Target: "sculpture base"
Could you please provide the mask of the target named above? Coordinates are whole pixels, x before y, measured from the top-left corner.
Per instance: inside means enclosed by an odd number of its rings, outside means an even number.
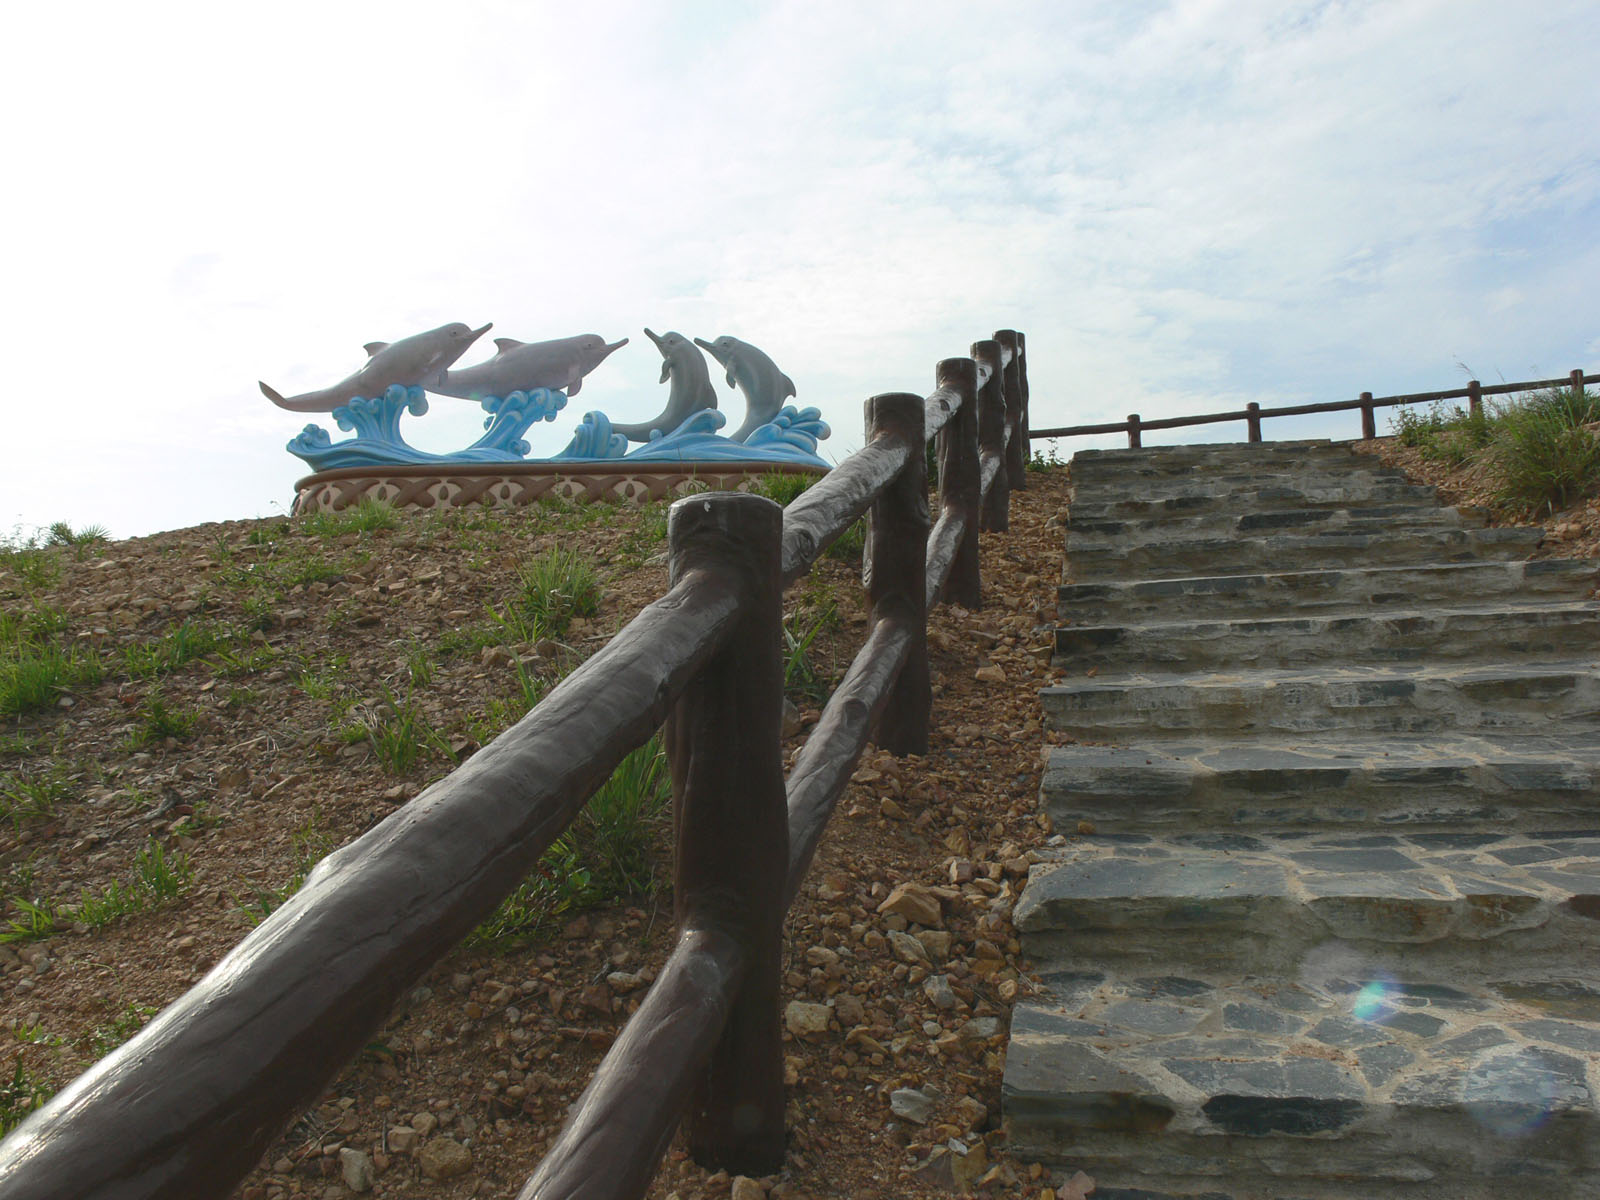
[[[604,463],[468,463],[446,466],[402,465],[340,468],[320,472],[298,480],[292,512],[337,511],[356,506],[367,496],[397,508],[444,509],[471,507],[522,507],[552,496],[572,501],[622,501],[644,503],[701,491],[747,490],[749,481],[775,474],[821,476],[826,471],[805,465],[765,462],[661,463],[630,465],[618,461],[612,470]]]

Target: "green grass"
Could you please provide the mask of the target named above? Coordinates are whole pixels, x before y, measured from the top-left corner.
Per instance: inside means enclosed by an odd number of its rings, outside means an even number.
[[[136,1004],[130,1001],[106,1022],[95,1027],[87,1036],[89,1048],[97,1058],[103,1057],[119,1047],[137,1034],[158,1010],[152,1007]]]
[[[185,619],[155,639],[132,643],[122,649],[122,669],[132,679],[148,679],[177,671],[186,665],[222,649],[232,649],[234,637],[231,631],[205,621]]]
[[[36,639],[25,634],[0,643],[0,716],[18,715],[50,707],[66,692],[94,686],[103,678],[104,666],[99,656],[91,650],[72,645],[63,646],[54,641]]]
[[[839,619],[836,609],[830,602],[812,616],[798,611],[785,617],[782,630],[785,693],[792,699],[826,700],[830,689],[830,678],[812,661],[811,652],[816,639],[823,631],[836,627]]]
[[[422,712],[413,693],[409,691],[402,701],[385,685],[381,701],[355,708],[356,721],[346,726],[341,735],[347,741],[367,740],[381,763],[394,775],[403,777],[412,773],[419,764],[436,754],[448,761],[454,761],[449,743],[428,721]]]
[[[152,689],[137,711],[140,722],[125,739],[124,747],[131,752],[161,744],[168,738],[182,740],[192,735],[199,721],[199,712],[169,706],[159,689]]]
[[[507,642],[533,643],[543,639],[560,639],[566,635],[573,619],[594,616],[598,611],[602,590],[599,578],[591,564],[577,552],[563,548],[541,552],[518,567],[518,593],[491,615],[505,630]]]
[[[0,1073],[0,1136],[6,1135],[34,1111],[43,1106],[53,1094],[53,1089],[30,1073],[20,1052],[15,1057],[13,1072],[9,1080]]]
[[[1600,394],[1568,388],[1558,388],[1506,401],[1478,413],[1437,402],[1427,410],[1398,409],[1392,419],[1392,430],[1401,444],[1416,448],[1423,458],[1457,468],[1479,461],[1489,468],[1496,503],[1527,518],[1559,511],[1600,488],[1600,438],[1581,426],[1600,420]]]
[[[302,517],[301,529],[308,534],[324,538],[338,537],[351,533],[362,533],[395,528],[399,523],[399,514],[392,506],[365,496],[356,506],[336,512],[318,510]]]
[[[14,896],[11,902],[17,912],[0,933],[0,944],[36,940],[53,935],[59,928],[83,925],[93,931],[134,914],[157,908],[184,893],[192,877],[192,867],[184,852],[168,853],[153,839],[134,859],[132,874],[126,881],[117,880],[95,893],[84,887],[75,906]]]
[[[61,802],[71,796],[74,789],[60,764],[52,764],[45,771],[34,773],[24,771],[0,775],[0,820],[9,821],[15,829],[20,829],[24,824],[47,819]]]
[[[238,905],[252,925],[257,925],[298,891],[315,865],[335,849],[338,843],[330,832],[322,828],[320,811],[314,810],[310,818],[291,838],[296,857],[296,866],[288,881],[279,888],[271,889],[258,886],[253,886],[254,898],[251,903]]]
[[[653,848],[657,843],[671,791],[664,753],[658,739],[654,738],[627,756],[520,886],[468,939],[473,944],[513,943],[549,933],[557,923],[574,911],[649,893],[652,883]]]
[[[747,486],[749,492],[769,498],[785,507],[817,482],[818,477],[806,474],[771,471],[756,479],[751,480]]]

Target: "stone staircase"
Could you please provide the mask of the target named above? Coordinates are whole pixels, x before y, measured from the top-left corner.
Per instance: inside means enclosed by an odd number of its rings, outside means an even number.
[[[1441,507],[1431,490],[1338,443],[1296,442],[1077,453],[1072,462],[1074,488],[1056,654],[1067,680],[1041,693],[1049,727],[1070,743],[1050,747],[1041,796],[1057,831],[1016,907],[1015,922],[1044,983],[1040,994],[1015,1006],[1004,1084],[1004,1118],[1014,1154],[1086,1170],[1101,1182],[1095,1200],[1182,1196],[1221,1200],[1322,1200],[1600,1197],[1600,618],[1594,562],[1525,562],[1539,531],[1484,527],[1482,515]]]

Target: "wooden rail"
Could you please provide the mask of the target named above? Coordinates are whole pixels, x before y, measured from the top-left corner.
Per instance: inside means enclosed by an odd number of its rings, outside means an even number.
[[[867,445],[784,509],[756,495],[707,493],[677,501],[669,515],[670,588],[507,732],[377,826],[319,863],[300,890],[133,1039],[89,1069],[0,1143],[0,1194],[11,1200],[130,1200],[225,1197],[381,1026],[396,1003],[515,888],[625,756],[664,724],[673,785],[676,947],[520,1196],[542,1200],[633,1200],[643,1194],[680,1122],[698,1162],[758,1176],[780,1169],[785,1145],[779,985],[781,923],[869,738],[897,754],[926,751],[931,708],[926,645],[926,608],[940,598],[979,607],[978,528],[1005,529],[1008,490],[1025,486],[1027,368],[1023,335],[1004,330],[937,366],[934,393],[877,395],[867,402]],[[863,513],[870,519],[863,570],[872,610],[866,640],[784,780],[781,749],[781,592]],[[940,514],[930,530],[925,446],[936,439]]]
[[[1375,410],[1409,404],[1467,398],[1472,414],[1482,413],[1482,397],[1565,387],[1580,391],[1585,384],[1600,382],[1600,375],[1586,375],[1578,368],[1563,378],[1484,386],[1474,379],[1465,388],[1442,391],[1377,397],[1366,391],[1356,400],[1263,408],[1253,401],[1243,410],[1144,421],[1136,412],[1123,421],[1025,431],[1025,437],[1036,439],[1126,433],[1130,449],[1142,446],[1142,432],[1237,421],[1246,421],[1248,442],[1262,441],[1261,420],[1269,418],[1358,410],[1362,413],[1362,439],[1376,438]]]

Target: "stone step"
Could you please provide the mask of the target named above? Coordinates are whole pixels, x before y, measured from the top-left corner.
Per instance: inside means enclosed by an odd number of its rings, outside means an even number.
[[[1600,720],[1600,671],[1593,660],[1505,667],[1457,666],[1327,668],[1317,672],[1260,671],[1234,675],[1181,676],[1148,674],[1091,678],[1048,686],[1039,692],[1049,727],[1081,741],[1121,741],[1203,732],[1219,739],[1242,733],[1301,734],[1359,731],[1400,734],[1455,730],[1549,733],[1559,726],[1592,729]]]
[[[1600,1049],[1600,994],[1592,980],[1549,975],[1467,987],[1412,973],[1380,974],[1353,960],[1326,963],[1284,982],[1239,975],[1175,973],[1156,964],[1143,971],[1046,969],[1038,995],[1015,1006],[1001,1094],[1008,1150],[1016,1161],[1043,1161],[1094,1175],[1099,1198],[1203,1197],[1207,1200],[1473,1200],[1600,1196],[1600,1167],[1593,1149],[1600,1129],[1591,1065]]]
[[[1536,527],[1500,527],[1484,529],[1425,529],[1368,533],[1339,531],[1303,534],[1278,534],[1246,539],[1215,537],[1076,550],[1068,555],[1067,570],[1073,582],[1115,578],[1181,578],[1199,575],[1229,575],[1276,571],[1523,558],[1539,545],[1543,531]]]
[[[1116,671],[1197,671],[1301,667],[1322,663],[1361,664],[1562,659],[1600,651],[1600,603],[1586,601],[1566,605],[1504,602],[1499,607],[1394,609],[1378,612],[1113,625],[1067,625],[1056,629],[1054,664],[1077,673],[1091,667]]]
[[[1260,831],[1406,830],[1469,837],[1474,827],[1506,831],[1552,828],[1578,821],[1600,821],[1600,744],[1582,734],[1533,737],[1456,734],[1362,739],[1343,734],[1324,740],[1298,738],[1249,742],[1141,740],[1137,747],[1050,746],[1041,785],[1041,802],[1056,829],[1071,832],[1085,823],[1103,833],[1166,834],[1221,829]]]
[[[1376,505],[1365,509],[1336,508],[1282,509],[1271,511],[1223,511],[1191,516],[1089,520],[1073,515],[1066,524],[1066,545],[1069,556],[1082,551],[1155,543],[1224,538],[1237,539],[1300,533],[1323,535],[1336,532],[1384,533],[1440,528],[1483,528],[1488,522],[1479,510],[1462,511],[1434,504]]]
[[[1127,475],[1162,472],[1227,471],[1263,471],[1324,468],[1330,464],[1380,467],[1376,456],[1357,454],[1348,443],[1312,440],[1256,443],[1200,443],[1132,449],[1118,448],[1075,451],[1070,462],[1073,479],[1112,475]]]
[[[1208,618],[1295,613],[1352,613],[1375,605],[1459,603],[1505,596],[1583,598],[1592,594],[1600,577],[1600,564],[1592,560],[1521,560],[1369,567],[1259,574],[1213,575],[1158,580],[1100,581],[1063,585],[1058,591],[1058,612],[1061,619],[1089,625],[1111,621],[1176,620],[1202,611]]]
[[[1055,957],[1121,968],[1250,973],[1287,980],[1302,979],[1331,964],[1389,973],[1422,972],[1433,978],[1488,982],[1509,971],[1519,975],[1592,969],[1600,944],[1600,828],[1520,834],[1470,833],[1433,835],[1408,832],[1253,836],[1223,829],[1159,838],[1143,835],[1064,837],[1033,867],[1012,918],[1029,956],[1040,963]]]
[[[1086,488],[1070,502],[1071,520],[1109,520],[1192,516],[1212,512],[1268,511],[1330,507],[1358,508],[1408,504],[1438,506],[1435,487],[1368,478],[1356,479],[1344,477],[1316,486],[1306,486],[1297,481],[1274,486],[1263,486],[1260,476],[1251,475],[1237,488],[1212,485],[1202,487],[1199,483],[1181,493],[1159,498],[1119,494],[1105,495],[1102,489]]]

